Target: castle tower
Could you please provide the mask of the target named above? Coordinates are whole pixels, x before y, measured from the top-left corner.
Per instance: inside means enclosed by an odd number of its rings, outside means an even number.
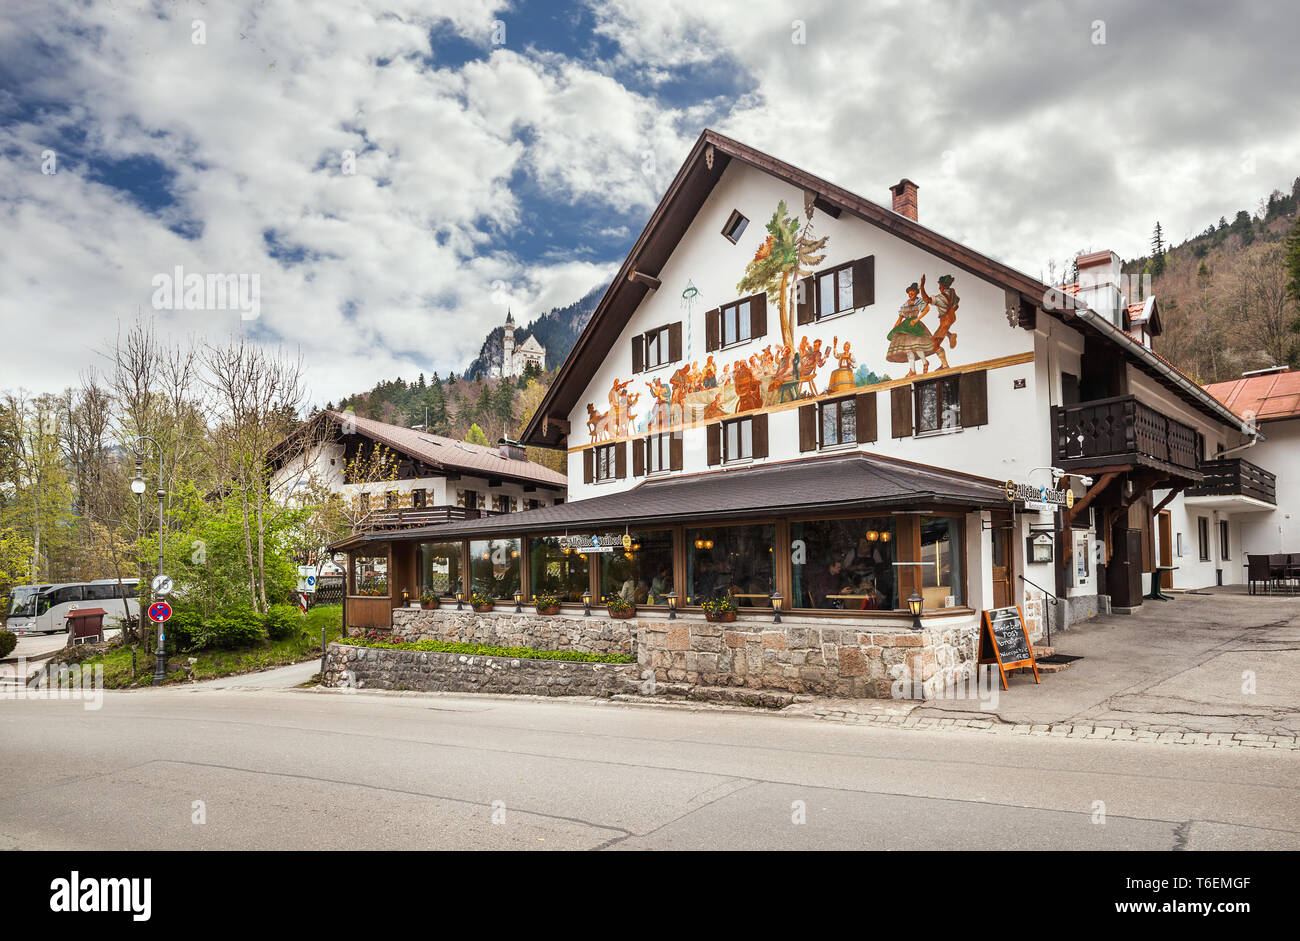
[[[511,311],[508,309],[507,317],[504,328],[501,374],[504,378],[516,375],[514,368],[514,352],[515,348],[514,323]]]

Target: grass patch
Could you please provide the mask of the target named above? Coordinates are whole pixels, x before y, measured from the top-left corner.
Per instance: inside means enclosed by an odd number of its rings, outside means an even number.
[[[287,638],[228,650],[202,650],[186,654],[173,654],[169,659],[169,667],[173,668],[165,680],[168,684],[185,682],[189,679],[184,669],[190,656],[196,658],[193,675],[196,680],[209,680],[290,665],[320,658],[321,628],[325,627],[327,643],[339,639],[342,629],[342,605],[328,605],[311,609],[301,621],[301,629]],[[82,667],[104,666],[104,688],[117,689],[151,686],[155,662],[153,656],[140,651],[137,656],[136,672],[132,673],[132,652],[130,647],[116,646],[99,655],[79,660]],[[56,655],[52,662],[59,662],[62,655]]]
[[[370,648],[447,653],[515,659],[536,659],[540,660],[626,664],[636,662],[632,656],[621,654],[601,654],[562,650],[541,650],[523,647],[503,647],[426,639],[413,642],[393,643],[351,636],[337,641],[343,645]]]

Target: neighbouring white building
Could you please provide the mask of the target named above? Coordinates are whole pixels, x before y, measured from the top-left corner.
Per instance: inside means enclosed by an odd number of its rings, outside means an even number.
[[[1164,577],[1164,586],[1177,590],[1246,583],[1248,556],[1300,553],[1300,485],[1300,437],[1300,371],[1281,367],[1250,372],[1237,379],[1204,387],[1240,417],[1243,423],[1259,430],[1243,447],[1220,451],[1223,441],[1214,441],[1212,455],[1203,466],[1205,480],[1180,492],[1163,492],[1168,502],[1156,512],[1157,551],[1160,565],[1173,567]]]

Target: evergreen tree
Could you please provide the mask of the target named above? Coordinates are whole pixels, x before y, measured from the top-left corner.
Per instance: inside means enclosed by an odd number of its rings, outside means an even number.
[[[1300,216],[1296,221],[1285,242],[1285,261],[1287,280],[1287,289],[1297,306],[1300,306]],[[1293,325],[1292,330],[1300,330],[1300,319]]]
[[[487,446],[489,443],[487,436],[477,423],[473,423],[466,435],[464,440],[468,443],[477,444]]]

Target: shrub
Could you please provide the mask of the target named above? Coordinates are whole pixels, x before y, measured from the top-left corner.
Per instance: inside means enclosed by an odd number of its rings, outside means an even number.
[[[711,615],[719,615],[737,611],[737,605],[733,597],[728,593],[713,599],[703,601],[701,605],[702,609],[707,613]]]
[[[273,641],[281,641],[296,636],[302,627],[303,617],[298,607],[286,604],[272,605],[264,618],[265,629],[268,637]]]
[[[606,607],[611,612],[620,612],[632,610],[634,606],[619,595],[611,595],[606,600]]]
[[[637,662],[635,657],[625,654],[603,654],[564,650],[543,650],[521,647],[504,647],[428,639],[411,642],[392,641],[391,635],[371,630],[363,636],[352,635],[336,642],[348,646],[412,651],[438,652],[502,658],[622,664]]]
[[[535,595],[533,600],[536,608],[542,610],[559,607],[561,604],[561,600],[559,596],[553,593],[544,592]]]
[[[0,630],[0,659],[8,656],[13,650],[17,643],[17,637],[13,632],[6,630]]]
[[[258,644],[267,638],[263,617],[251,608],[231,608],[208,617],[204,621],[201,638],[201,646],[207,648],[234,648]]]

